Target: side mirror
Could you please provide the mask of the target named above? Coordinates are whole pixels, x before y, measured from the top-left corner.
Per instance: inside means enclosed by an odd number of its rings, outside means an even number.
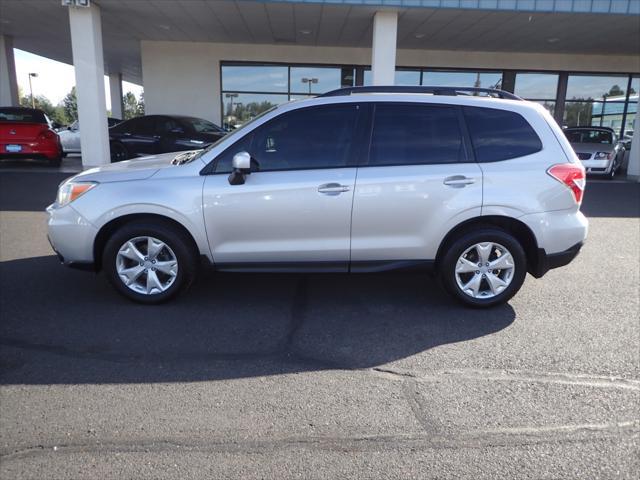
[[[232,162],[232,166],[233,170],[228,179],[231,186],[232,185],[240,185],[245,183],[246,174],[247,175],[251,173],[251,157],[249,153],[245,151],[243,151],[234,155]]]

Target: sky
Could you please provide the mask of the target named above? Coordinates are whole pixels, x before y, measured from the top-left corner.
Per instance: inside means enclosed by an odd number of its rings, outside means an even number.
[[[39,76],[32,78],[33,96],[43,95],[49,99],[54,105],[58,104],[70,91],[75,84],[75,74],[73,66],[14,48],[16,72],[18,84],[22,90],[24,96],[29,94],[29,80],[28,75],[31,71]],[[143,90],[141,86],[127,82],[123,82],[123,95],[130,91],[138,97]],[[105,76],[106,107],[110,110],[110,95],[108,83],[108,77]]]

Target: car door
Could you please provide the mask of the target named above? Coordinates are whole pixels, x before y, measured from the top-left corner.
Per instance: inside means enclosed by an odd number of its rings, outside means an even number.
[[[156,146],[158,142],[155,132],[156,116],[146,116],[132,119],[117,126],[116,129],[120,132],[119,139],[125,146],[131,157],[153,154],[156,153]]]
[[[462,115],[457,106],[422,103],[377,102],[374,106],[368,162],[358,169],[356,189],[354,199],[352,226],[351,270],[383,268],[386,263],[434,260],[441,241],[449,230],[462,221],[480,215],[482,202],[482,171],[469,155],[471,149],[465,136]]]
[[[349,103],[296,109],[282,114],[259,126],[221,154],[215,161],[215,171],[204,180],[203,203],[207,234],[215,264],[221,269],[298,269],[325,271],[347,271],[349,259],[351,211],[356,172],[355,157],[358,153],[356,134],[359,112],[358,104]],[[229,178],[233,154],[246,150],[252,156],[252,171],[241,185],[230,185]]]

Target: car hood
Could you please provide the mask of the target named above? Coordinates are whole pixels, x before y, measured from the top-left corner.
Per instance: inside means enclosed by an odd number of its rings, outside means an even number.
[[[137,158],[132,160],[124,161],[106,165],[90,169],[83,172],[74,177],[74,181],[94,181],[102,183],[121,181],[141,180],[149,178],[162,169],[169,168],[175,168],[178,166],[171,164],[176,156],[184,154],[186,152],[172,152],[163,154]]]
[[[586,143],[571,143],[572,148],[577,152],[589,153],[600,152],[610,152],[614,150],[614,145],[610,144]]]

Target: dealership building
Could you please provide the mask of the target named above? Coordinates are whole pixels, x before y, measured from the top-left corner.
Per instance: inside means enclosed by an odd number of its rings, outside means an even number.
[[[561,125],[592,125],[612,127],[621,137],[633,138],[628,170],[631,176],[640,177],[640,125],[638,99],[640,88],[640,0],[180,0],[0,0],[0,105],[18,104],[13,47],[75,65],[83,160],[86,166],[109,162],[109,151],[103,75],[109,76],[113,116],[122,116],[122,80],[143,85],[146,112],[199,116],[227,126],[239,125],[271,106],[350,85],[433,85],[500,88],[544,105]]]

